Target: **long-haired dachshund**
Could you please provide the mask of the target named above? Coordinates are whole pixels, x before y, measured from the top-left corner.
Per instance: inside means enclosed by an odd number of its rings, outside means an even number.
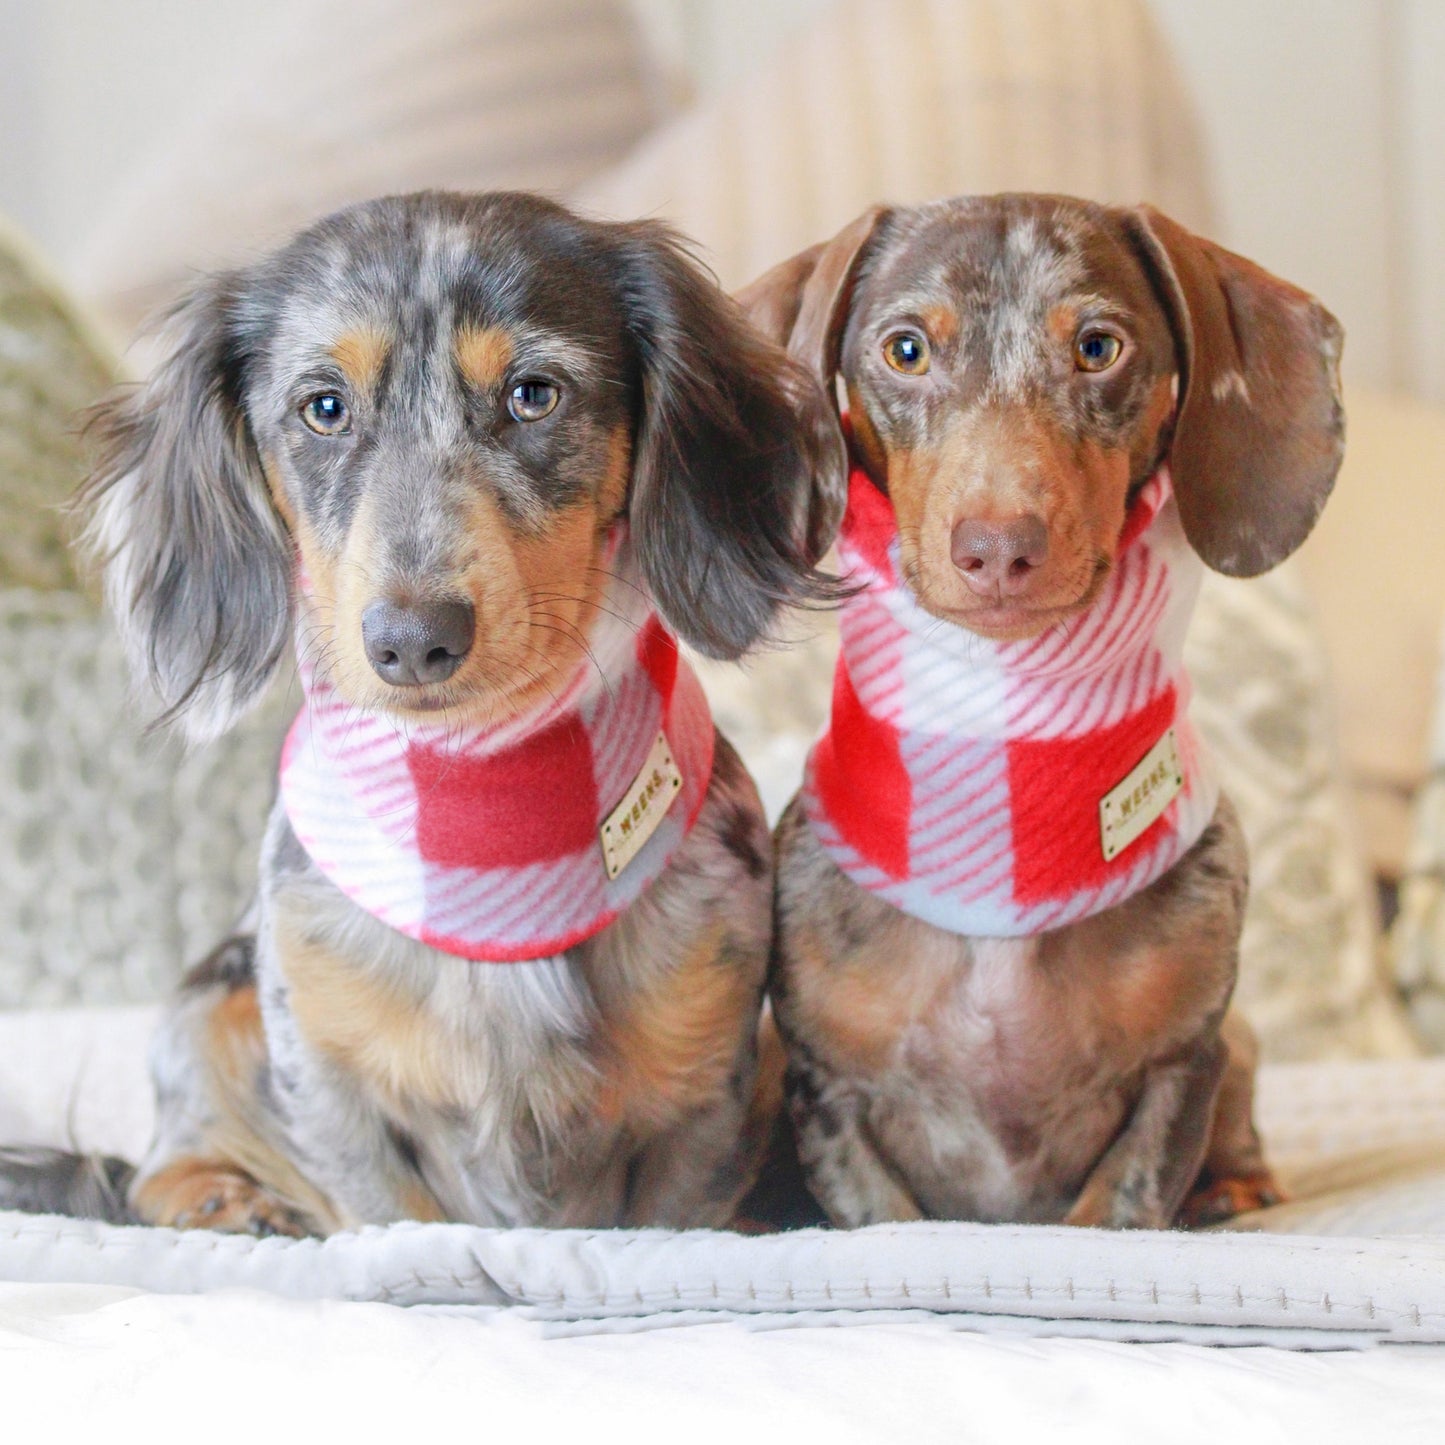
[[[842,377],[854,467],[839,550],[859,591],[846,607],[830,725],[780,826],[773,1004],[789,1050],[788,1095],[812,1189],[834,1222],[847,1225],[923,1217],[1149,1227],[1221,1217],[1278,1197],[1252,1122],[1253,1040],[1228,1010],[1248,872],[1239,826],[1189,722],[1180,650],[1203,564],[1235,576],[1267,570],[1302,542],[1330,491],[1342,454],[1338,324],[1313,298],[1152,211],[1017,194],[868,212],[834,239],[780,265],[742,295],[746,310],[831,387]]]
[[[305,702],[285,746],[252,923],[187,976],[153,1051],[158,1133],[140,1168],[56,1153],[12,1152],[0,1174],[0,1204],[178,1226],[296,1234],[406,1218],[504,1225],[716,1225],[728,1222],[767,1135],[769,1079],[758,1074],[758,1026],[771,935],[772,845],[753,784],[712,720],[664,622],[704,654],[732,658],[760,639],[779,606],[828,591],[813,565],[843,505],[844,453],[818,382],[757,333],[660,225],[591,223],[535,196],[427,193],[366,203],[319,223],[269,259],[204,283],[174,314],[175,348],[151,382],[104,405],[93,423],[101,459],[80,500],[132,658],[192,737],[214,736],[248,709],[296,637]]]

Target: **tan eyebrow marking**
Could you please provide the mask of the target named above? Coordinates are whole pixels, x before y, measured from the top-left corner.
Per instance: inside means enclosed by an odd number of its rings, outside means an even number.
[[[390,339],[381,332],[370,329],[358,329],[343,333],[329,349],[330,354],[352,385],[363,392],[375,389],[390,351]]]
[[[514,344],[511,335],[501,328],[465,326],[456,331],[453,342],[453,349],[457,364],[465,380],[479,391],[492,390],[501,384],[514,354]]]
[[[1047,328],[1053,338],[1063,344],[1071,343],[1079,324],[1079,310],[1070,303],[1053,306],[1048,312],[1046,322]]]
[[[959,330],[958,315],[951,308],[939,305],[921,307],[918,313],[930,339],[936,344],[943,346],[951,345],[957,338]]]

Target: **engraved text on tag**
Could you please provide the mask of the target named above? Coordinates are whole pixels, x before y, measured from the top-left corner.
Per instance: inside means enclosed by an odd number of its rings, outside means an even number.
[[[1120,783],[1104,796],[1100,803],[1101,844],[1105,861],[1111,861],[1136,840],[1160,817],[1184,786],[1174,729],[1170,728]]]
[[[664,734],[659,732],[649,756],[626,794],[601,825],[600,837],[608,879],[615,880],[638,853],[661,822],[682,787],[682,779]]]

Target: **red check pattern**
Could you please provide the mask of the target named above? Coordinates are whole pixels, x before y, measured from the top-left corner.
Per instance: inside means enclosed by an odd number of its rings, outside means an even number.
[[[300,669],[306,699],[283,748],[280,795],[296,835],[320,871],[353,901],[393,928],[433,947],[474,961],[509,962],[552,956],[601,931],[665,869],[701,809],[711,775],[715,731],[702,689],[629,575],[625,543],[612,566],[618,575],[590,641],[591,656],[547,707],[497,729],[465,731],[356,712],[313,669],[303,648]],[[598,832],[646,762],[660,731],[665,735],[683,785],[655,831],[614,881],[608,879]]]
[[[990,643],[925,613],[901,578],[891,505],[861,470],[854,472],[839,546],[845,568],[862,589],[845,607],[831,723],[809,759],[803,802],[820,841],[848,876],[905,911],[953,932],[974,936],[1018,936],[1041,932],[1118,904],[1162,874],[1199,838],[1218,804],[1218,783],[1189,721],[1181,647],[1203,569],[1183,535],[1168,473],[1162,469],[1142,487],[1126,519],[1114,570],[1099,600],[1082,616],[1023,643]],[[1099,803],[1173,727],[1185,788],[1138,838],[1108,861],[1102,845]]]

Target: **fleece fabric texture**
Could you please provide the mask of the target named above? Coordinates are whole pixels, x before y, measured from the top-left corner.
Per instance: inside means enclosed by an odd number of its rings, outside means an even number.
[[[294,831],[316,866],[353,901],[396,930],[437,949],[474,961],[509,962],[553,956],[602,930],[663,871],[697,818],[711,777],[715,731],[702,689],[633,579],[624,541],[588,649],[567,686],[536,711],[497,727],[464,728],[391,718],[353,709],[314,668],[302,647],[300,669],[306,699],[282,750],[281,796]],[[646,841],[611,877],[606,854],[616,838],[642,831]]]
[[[830,726],[810,755],[804,793],[805,811],[822,845],[848,876],[901,910],[954,933],[978,937],[1032,936],[1115,906],[1157,879],[1195,843],[1216,811],[1219,789],[1215,771],[1188,718],[1189,685],[1181,662],[1184,636],[1204,569],[1184,537],[1168,471],[1162,468],[1142,487],[1126,519],[1114,569],[1099,599],[1083,614],[1032,639],[995,644],[924,611],[901,575],[897,529],[890,504],[861,469],[853,472],[839,547],[845,570],[862,588],[844,610]],[[1109,856],[1119,811],[1160,788],[1175,794],[1148,827]],[[1170,757],[1136,787],[1131,774],[1161,746]]]

